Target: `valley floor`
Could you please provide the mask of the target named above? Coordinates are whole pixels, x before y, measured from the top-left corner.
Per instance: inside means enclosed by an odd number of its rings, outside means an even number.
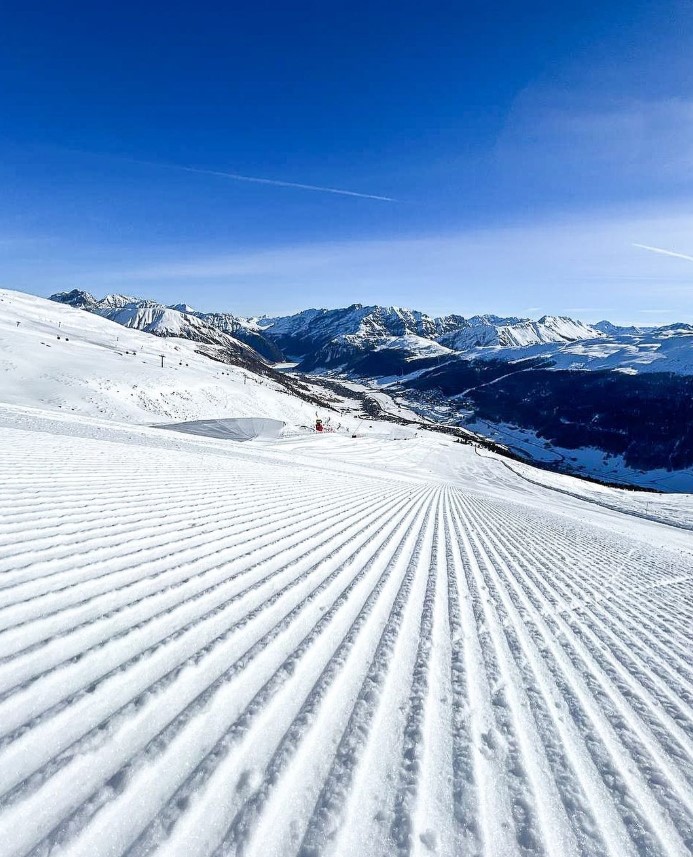
[[[239,444],[17,407],[0,410],[0,853],[4,855],[186,855],[344,855],[595,855],[688,855],[693,845],[693,538],[690,500],[682,496],[638,497],[524,469],[431,434],[407,439],[309,435]]]

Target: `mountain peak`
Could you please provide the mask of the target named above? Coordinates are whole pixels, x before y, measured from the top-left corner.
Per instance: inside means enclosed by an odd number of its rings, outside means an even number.
[[[98,302],[100,306],[111,308],[120,308],[131,304],[135,304],[140,302],[138,298],[122,294],[108,294]]]
[[[83,308],[96,306],[97,302],[96,298],[90,293],[83,290],[74,289],[68,292],[62,292],[51,295],[49,299],[55,302],[64,304],[78,308]]]

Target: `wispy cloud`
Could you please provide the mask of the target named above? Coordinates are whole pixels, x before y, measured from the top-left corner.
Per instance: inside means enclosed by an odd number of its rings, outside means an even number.
[[[693,317],[693,269],[677,264],[662,265],[662,256],[653,252],[633,253],[633,236],[647,235],[653,246],[688,247],[693,223],[690,205],[675,210],[670,204],[639,212],[612,210],[577,217],[554,217],[532,225],[477,228],[421,237],[298,243],[257,248],[244,246],[222,254],[214,246],[176,244],[117,247],[108,255],[100,245],[76,255],[73,246],[48,248],[40,253],[6,253],[0,271],[2,285],[39,284],[44,291],[81,287],[93,291],[137,292],[171,303],[186,300],[210,309],[223,308],[246,314],[281,314],[310,306],[345,305],[355,302],[411,306],[437,314],[495,312],[501,315],[534,314],[541,306],[542,312],[578,314],[586,321],[632,322],[641,310],[669,306],[676,320]]]
[[[131,163],[204,175],[208,175],[242,182],[297,189],[388,202],[398,202],[395,198],[379,195],[325,186],[252,176],[218,170],[214,170],[164,162],[151,161],[133,158],[118,158],[118,160],[126,160]]]
[[[693,262],[693,256],[665,249],[637,243],[633,243],[632,246],[655,253],[665,255],[671,257],[678,258]]]
[[[643,192],[650,193],[656,189],[673,199],[680,199],[691,186],[692,152],[690,142],[693,137],[693,99],[664,99],[642,100],[619,98],[590,89],[588,94],[580,87],[572,94],[563,87],[537,84],[529,87],[518,95],[496,144],[495,153],[500,169],[515,177],[520,169],[533,178],[531,183],[546,182],[547,190],[557,187],[579,188],[582,181],[593,199],[604,193],[603,199],[617,199],[636,182]]]

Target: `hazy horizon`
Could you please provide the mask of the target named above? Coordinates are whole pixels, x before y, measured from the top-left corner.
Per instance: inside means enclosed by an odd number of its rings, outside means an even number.
[[[517,318],[525,320],[537,321],[545,316],[568,317],[591,324],[608,321],[618,326],[636,326],[642,328],[671,325],[671,321],[623,321],[613,317],[589,317],[576,311],[572,314],[547,311],[539,312],[537,308],[530,307],[523,313],[508,313],[491,311],[467,313],[455,309],[440,313],[432,312],[421,306],[398,304],[378,304],[355,301],[350,304],[336,305],[321,305],[305,306],[274,313],[256,312],[245,314],[234,312],[233,308],[214,306],[198,305],[188,300],[174,300],[156,299],[146,294],[133,294],[116,290],[98,293],[85,289],[75,289],[90,293],[96,300],[102,300],[109,296],[117,295],[135,300],[157,300],[161,305],[172,309],[185,303],[192,311],[204,313],[223,312],[249,319],[277,318],[295,315],[311,310],[326,311],[335,311],[347,309],[353,306],[370,307],[379,307],[420,312],[433,318],[457,315],[467,318],[478,316],[493,316],[501,318]],[[38,297],[48,298],[55,294],[68,293],[73,289],[63,289],[45,294],[29,290],[7,289],[11,291],[18,291]],[[687,323],[686,319],[680,318],[676,322]]]

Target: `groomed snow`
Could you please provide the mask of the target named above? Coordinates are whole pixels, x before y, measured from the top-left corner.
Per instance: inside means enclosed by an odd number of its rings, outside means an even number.
[[[374,425],[373,436],[297,434],[241,444],[138,425],[117,413],[117,422],[45,404],[88,364],[92,377],[107,378],[105,347],[97,343],[88,363],[59,362],[59,375],[37,382],[27,357],[25,392],[0,411],[0,855],[77,857],[243,855],[262,857],[443,855],[609,857],[689,855],[693,841],[693,628],[693,526],[686,497],[635,495],[536,472],[425,431],[399,439]],[[292,407],[281,392],[249,382],[235,386],[287,422]],[[6,324],[0,342],[15,361],[18,332]]]

